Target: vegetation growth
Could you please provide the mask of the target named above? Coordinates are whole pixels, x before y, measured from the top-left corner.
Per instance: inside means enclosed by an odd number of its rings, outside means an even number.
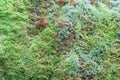
[[[0,0],[0,80],[119,80],[120,78],[120,54],[119,56],[120,50],[120,12],[119,8],[120,2],[119,0]]]

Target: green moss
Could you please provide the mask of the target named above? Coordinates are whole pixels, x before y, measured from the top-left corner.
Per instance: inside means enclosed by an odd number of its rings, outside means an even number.
[[[103,6],[102,8],[97,8],[93,5],[92,7],[90,4],[85,4],[87,0],[85,1],[79,0],[78,5],[75,7],[69,5],[69,4],[65,3],[65,5],[61,6],[53,1],[52,2],[40,0],[37,2],[30,0],[1,0],[0,7],[0,80],[64,80],[68,80],[88,78],[91,76],[96,80],[98,79],[103,80],[110,80],[115,79],[115,80],[119,79],[119,67],[120,67],[118,58],[119,54],[119,45],[117,49],[115,44],[116,36],[116,32],[119,36],[119,28],[118,30],[119,21],[117,20],[118,16],[119,16],[117,12],[112,12],[110,9]],[[46,26],[41,26],[38,30],[35,24],[37,20],[43,12],[46,19],[47,17],[48,23]],[[71,35],[72,31],[75,38],[75,42],[71,42],[67,46],[61,45],[62,40],[68,39]],[[60,20],[66,21],[66,28],[63,32],[59,24]],[[34,33],[29,34],[29,26]],[[37,8],[34,7],[40,7],[40,11],[39,9],[36,14]],[[33,19],[31,24],[31,14]],[[45,5],[40,5],[43,4]]]

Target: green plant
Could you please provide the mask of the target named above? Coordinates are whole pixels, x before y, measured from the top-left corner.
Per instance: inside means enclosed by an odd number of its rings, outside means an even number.
[[[108,6],[103,3],[99,0],[93,0],[96,1],[92,4],[89,3],[89,0],[76,0],[76,7],[71,2],[67,3],[67,0],[64,5],[59,5],[58,2],[53,0],[49,1],[37,0],[38,1],[30,0],[1,0],[0,7],[0,18],[1,16],[0,25],[0,80],[81,80],[79,79],[88,80],[93,79],[106,80],[119,79],[120,70],[119,67],[119,45],[115,43],[116,37],[116,32],[119,32],[119,24],[120,16],[118,6],[119,1],[117,0],[118,3],[114,5],[111,1],[112,6]],[[46,17],[48,24],[44,27],[36,28],[35,24],[37,20],[41,15]],[[29,33],[31,29],[34,33]]]

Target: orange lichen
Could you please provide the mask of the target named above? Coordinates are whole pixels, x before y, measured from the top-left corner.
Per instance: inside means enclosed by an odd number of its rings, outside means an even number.
[[[65,3],[65,0],[58,0],[58,2],[61,6],[62,5]]]
[[[47,25],[48,21],[47,20],[43,15],[37,22],[37,26],[43,26]]]

